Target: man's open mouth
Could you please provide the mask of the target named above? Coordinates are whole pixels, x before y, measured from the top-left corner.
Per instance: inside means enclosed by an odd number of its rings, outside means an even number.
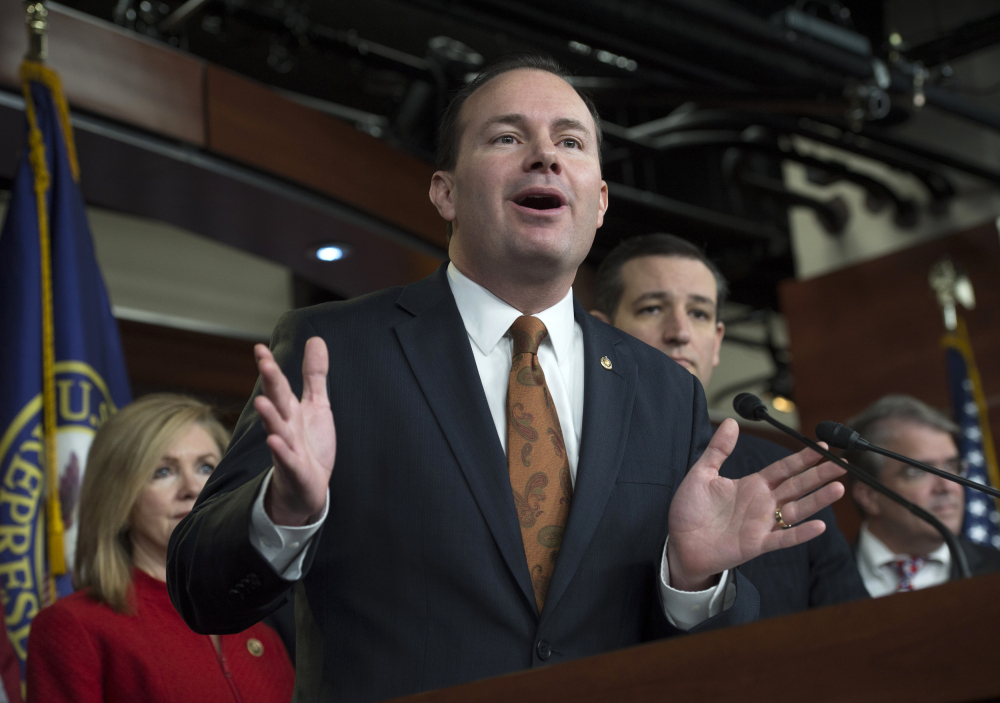
[[[533,186],[525,189],[514,195],[511,199],[513,203],[520,207],[541,212],[557,210],[567,204],[565,195],[558,188]]]
[[[537,210],[547,210],[559,208],[562,204],[558,197],[547,195],[529,195],[514,201],[521,206]]]

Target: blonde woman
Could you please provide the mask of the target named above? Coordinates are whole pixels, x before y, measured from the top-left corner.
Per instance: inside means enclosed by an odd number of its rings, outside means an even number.
[[[161,394],[142,397],[113,416],[98,432],[91,447],[80,497],[79,532],[74,574],[78,592],[41,611],[35,619],[29,639],[27,666],[28,701],[91,703],[119,701],[188,701],[285,702],[291,699],[295,675],[280,639],[274,631],[260,623],[237,635],[203,636],[190,631],[170,602],[165,581],[167,545],[173,529],[190,510],[225,449],[229,435],[204,404],[185,396]]]

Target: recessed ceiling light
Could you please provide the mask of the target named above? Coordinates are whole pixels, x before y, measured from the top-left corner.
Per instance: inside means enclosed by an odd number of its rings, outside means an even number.
[[[318,246],[313,249],[313,256],[321,261],[328,262],[336,261],[344,258],[349,255],[351,250],[350,246],[342,243],[332,243]]]

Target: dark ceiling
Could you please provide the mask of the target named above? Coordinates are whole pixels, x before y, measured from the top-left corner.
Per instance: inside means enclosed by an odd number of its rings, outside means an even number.
[[[1000,173],[894,139],[891,127],[909,120],[914,94],[980,128],[1000,129],[1000,116],[950,89],[948,62],[1000,41],[1000,15],[974,7],[963,17],[922,27],[920,44],[890,43],[883,1],[675,0],[620,2],[613,0],[366,0],[362,2],[271,0],[64,0],[64,4],[161,40],[283,90],[343,118],[399,148],[431,160],[434,148],[434,124],[450,93],[483,62],[513,51],[543,51],[563,63],[595,100],[606,124],[605,175],[611,187],[612,208],[589,257],[594,264],[623,237],[667,229],[704,246],[731,280],[734,300],[759,308],[776,308],[776,283],[794,275],[787,212],[789,205],[806,205],[834,237],[850,214],[840,203],[809,200],[784,190],[781,161],[803,162],[815,182],[853,181],[872,197],[893,205],[902,226],[914,217],[913,205],[884,185],[841,164],[807,159],[790,148],[787,135],[799,134],[874,158],[918,176],[936,202],[947,202],[954,190],[948,174],[958,169],[998,186]]]

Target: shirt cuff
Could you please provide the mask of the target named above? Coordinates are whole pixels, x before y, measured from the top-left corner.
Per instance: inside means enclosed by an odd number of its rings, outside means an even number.
[[[676,590],[670,586],[670,576],[667,552],[669,537],[664,547],[658,584],[661,603],[664,612],[670,624],[681,630],[687,631],[711,618],[732,607],[736,599],[736,591],[735,580],[731,578],[731,570],[724,571],[718,584],[706,590],[693,592]]]
[[[252,545],[283,579],[294,581],[302,578],[302,568],[310,541],[322,525],[327,516],[330,500],[329,487],[327,491],[323,512],[316,522],[298,527],[275,525],[266,512],[264,505],[264,499],[274,471],[273,466],[264,478],[252,509],[249,537]]]

